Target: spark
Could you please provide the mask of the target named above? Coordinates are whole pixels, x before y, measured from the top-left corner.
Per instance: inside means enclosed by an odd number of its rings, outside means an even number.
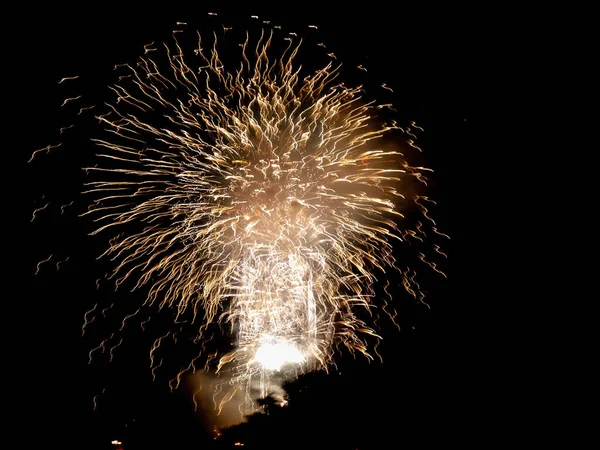
[[[318,27],[314,25],[308,25],[308,28],[317,29],[318,29]]]
[[[65,260],[59,261],[57,261],[56,265],[56,269],[57,271],[60,270],[60,266],[64,263],[66,263],[69,259],[68,255]]]
[[[367,70],[363,65],[359,65],[356,67],[360,70],[364,70],[363,71],[367,72]]]
[[[163,362],[162,358],[159,363],[155,366],[154,367],[151,363],[151,374],[154,382],[156,379],[156,370],[162,366]]]
[[[103,308],[101,312],[104,318],[106,318],[106,314],[114,305],[114,303],[112,304],[108,307],[107,308]]]
[[[61,205],[61,215],[63,215],[65,211],[66,208],[72,205],[73,205],[74,201],[71,201],[70,203],[63,205]]]
[[[150,351],[150,367],[153,368],[155,367],[154,362],[154,353],[158,350],[163,339],[165,339],[170,333],[170,331],[164,335],[160,337],[155,340]],[[159,365],[159,366],[162,365],[162,358]]]
[[[376,108],[378,109],[387,108],[391,110],[396,112],[397,111],[393,106],[393,104],[390,103],[386,104],[378,105]]]
[[[411,139],[412,140],[407,140],[407,143],[412,147],[416,149],[421,152],[422,151],[420,147]]]
[[[140,308],[138,308],[135,312],[125,316],[122,322],[121,329],[120,327],[119,331],[122,331],[124,328],[127,320],[132,317],[136,315],[140,310]]]
[[[419,253],[419,258],[425,263],[430,266],[433,270],[437,272],[446,278],[447,278],[447,275],[443,272],[441,270],[437,269],[437,264],[433,262],[428,261],[423,253]]]
[[[154,45],[154,41],[153,41],[149,43],[144,45],[144,53],[146,54],[152,51],[156,51],[157,50],[156,48],[152,48],[152,45]]]
[[[94,107],[95,109],[95,105],[90,105],[92,106],[84,107],[80,108],[79,113],[78,111],[78,115],[81,115],[84,111],[93,109]]]
[[[91,234],[124,233],[110,239],[102,257],[114,260],[114,270],[107,276],[117,288],[126,285],[132,290],[145,289],[147,294],[141,306],[122,320],[119,333],[142,308],[172,309],[174,326],[194,325],[206,364],[220,374],[229,371],[234,384],[217,405],[218,409],[244,385],[260,379],[261,395],[267,395],[270,374],[293,368],[293,373],[329,368],[339,347],[372,360],[381,336],[369,321],[378,315],[376,277],[401,274],[398,282],[412,298],[424,301],[415,271],[398,267],[392,243],[420,232],[405,228],[401,211],[412,201],[427,220],[435,225],[424,204],[428,197],[402,195],[405,175],[424,183],[426,168],[410,166],[399,151],[386,148],[382,140],[400,127],[387,125],[376,115],[383,107],[395,111],[391,104],[380,105],[364,97],[364,87],[349,87],[337,80],[342,68],[332,61],[302,77],[296,60],[304,45],[287,37],[283,54],[272,55],[274,31],[264,31],[257,43],[248,36],[240,45],[239,65],[229,68],[220,58],[217,40],[209,47],[199,36],[190,61],[177,40],[148,57],[147,46],[136,64],[122,64],[128,75],[109,87],[114,98],[104,104],[111,112],[97,117],[102,128],[94,139],[100,164],[85,168],[94,177],[84,189],[91,202],[82,217],[90,217],[97,227]],[[170,333],[177,343],[177,332],[170,330],[154,341],[149,352],[152,377],[163,363],[159,350]],[[233,350],[207,350],[216,329],[234,339]],[[177,388],[183,373],[196,370],[196,356],[169,384]],[[397,311],[385,301],[383,309],[396,325]],[[95,307],[85,314],[82,335],[93,318]],[[89,358],[100,348],[103,353],[112,336],[90,351]],[[443,273],[420,252],[418,257],[436,272]],[[393,291],[389,283],[383,288],[391,303]],[[406,145],[418,148],[412,139]]]
[[[202,392],[203,386],[202,384],[199,384],[194,393],[192,397],[192,398],[194,405],[194,411],[198,411],[198,409],[199,405],[197,401],[197,396]]]
[[[217,13],[212,12],[208,12],[208,15],[213,16],[217,16]]]
[[[32,216],[30,222],[32,222],[36,219],[37,215],[37,213],[46,209],[49,205],[49,203],[46,203],[45,205],[36,209],[32,212]]]
[[[61,143],[54,145],[49,145],[45,147],[34,151],[28,161],[28,163],[31,163],[37,154],[44,151],[47,153],[49,153],[52,149],[60,147],[63,144]]]
[[[150,316],[147,320],[143,321],[140,323],[140,327],[145,331],[145,325],[150,321],[151,317]]]
[[[34,275],[38,275],[41,265],[47,262],[49,262],[53,255],[51,254],[49,257],[44,260],[38,262],[36,266],[36,271],[34,274]]]
[[[99,305],[96,303],[93,308],[87,311],[84,315],[84,322],[81,329],[82,329],[82,337],[85,333],[85,331],[88,325],[92,323],[95,319],[93,315],[90,320],[90,318],[88,318],[96,309]]]
[[[428,215],[429,213],[429,209],[424,206],[421,202],[422,200],[428,202],[434,203],[435,205],[435,201],[432,200],[425,196],[417,195],[413,201],[417,204],[421,211],[424,217],[428,219],[434,225],[436,225],[435,221]]]
[[[102,354],[103,352],[104,354],[106,350],[106,346],[110,340],[114,337],[114,333],[113,332],[109,338],[104,340],[96,347],[91,350],[90,351],[88,355],[88,364],[91,364],[93,360],[92,354],[101,349]]]
[[[412,121],[411,120],[410,125],[413,127],[421,131],[424,131],[424,129],[416,124],[416,122]]]
[[[74,97],[66,98],[61,105],[61,106],[65,106],[68,103],[79,99],[82,98],[82,95],[78,95],[80,96]]]
[[[80,78],[79,76],[72,76],[70,77],[65,77],[58,81],[58,84],[61,84],[66,81],[74,80]]]
[[[393,89],[388,86],[385,83],[381,84],[381,86],[382,88],[390,91],[391,92],[393,92]]]
[[[60,128],[59,133],[60,134],[61,134],[65,131],[73,127],[74,126],[72,123],[72,125]]]
[[[433,232],[439,235],[448,238],[446,239],[450,239],[450,236],[441,232],[440,233],[436,227],[432,227]]]
[[[436,252],[440,254],[446,258],[449,256],[441,250],[439,245],[435,244],[434,245],[433,247]]]
[[[109,353],[109,362],[112,362],[114,355],[114,350],[120,346],[123,342],[123,338],[121,338],[119,342],[117,344],[110,348]]]

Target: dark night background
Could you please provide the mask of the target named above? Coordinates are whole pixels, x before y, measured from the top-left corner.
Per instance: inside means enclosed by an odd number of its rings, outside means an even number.
[[[215,8],[199,1],[197,7],[180,8],[173,4],[135,8],[92,4],[71,9],[65,7],[36,9],[36,16],[25,24],[15,43],[19,62],[20,105],[29,125],[19,148],[20,165],[26,178],[23,226],[28,237],[24,281],[27,308],[35,318],[26,326],[32,357],[28,361],[26,420],[34,431],[20,434],[21,448],[62,448],[109,449],[112,438],[122,440],[126,449],[236,448],[230,442],[245,442],[245,448],[320,448],[345,449],[426,448],[450,445],[469,446],[497,439],[489,430],[495,419],[492,411],[500,387],[492,383],[484,329],[490,313],[478,302],[479,283],[470,276],[478,270],[464,248],[473,215],[467,195],[469,164],[476,165],[475,136],[478,119],[473,103],[472,83],[478,72],[470,26],[460,11],[422,11],[367,4],[348,10],[318,6],[236,7],[223,3]],[[426,129],[420,142],[427,166],[435,170],[430,196],[438,202],[433,212],[440,229],[452,237],[443,247],[449,258],[443,267],[449,278],[425,274],[430,309],[400,299],[402,331],[386,326],[380,350],[384,363],[341,355],[337,372],[307,374],[287,387],[290,403],[287,408],[267,407],[269,413],[253,417],[246,424],[226,433],[218,442],[205,430],[182,390],[170,393],[165,379],[153,384],[148,365],[148,341],[124,342],[110,365],[87,366],[90,342],[80,337],[83,315],[95,302],[95,296],[113,292],[95,290],[98,263],[94,261],[103,243],[86,237],[86,228],[60,214],[60,205],[76,198],[82,176],[76,176],[83,161],[58,149],[27,164],[32,151],[59,140],[58,128],[68,125],[60,105],[66,94],[56,82],[64,77],[79,74],[93,80],[91,85],[82,84],[81,92],[99,96],[92,86],[105,86],[103,71],[117,63],[135,59],[146,42],[165,39],[177,20],[202,29],[208,11],[218,12],[217,23],[247,25],[252,13],[294,32],[313,24],[344,63],[364,62],[373,77],[395,88],[391,100],[402,117],[414,120]],[[47,202],[51,204],[30,224],[31,212]],[[52,254],[54,258],[34,276],[37,262]],[[103,390],[97,409],[93,409],[92,398]],[[57,272],[55,262],[70,257]],[[39,447],[30,444],[35,440],[46,444]],[[115,297],[127,301],[125,292]]]

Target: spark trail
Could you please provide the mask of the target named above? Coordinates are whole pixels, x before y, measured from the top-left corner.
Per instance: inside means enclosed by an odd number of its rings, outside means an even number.
[[[175,310],[173,327],[185,321],[196,329],[196,342],[202,343],[205,366],[231,374],[233,390],[259,382],[262,396],[268,395],[270,374],[287,368],[293,373],[328,369],[338,346],[373,359],[370,341],[379,339],[373,323],[367,321],[376,307],[376,274],[395,274],[410,295],[423,299],[413,270],[397,268],[393,242],[421,232],[403,228],[403,209],[420,199],[402,189],[414,180],[425,184],[427,168],[410,166],[399,151],[385,148],[380,139],[390,133],[411,133],[415,130],[387,124],[377,116],[387,105],[365,100],[362,86],[351,87],[340,81],[340,65],[331,57],[321,68],[309,72],[296,62],[303,48],[302,41],[287,34],[278,38],[276,30],[266,28],[256,40],[246,35],[236,47],[237,55],[221,55],[219,37],[206,41],[198,34],[194,36],[193,52],[184,53],[186,32],[172,35],[172,42],[140,57],[134,64],[120,64],[118,81],[110,87],[114,99],[106,103],[108,113],[96,115],[104,134],[95,136],[98,165],[84,169],[94,177],[84,190],[91,200],[86,216],[98,224],[93,234],[124,233],[111,241],[103,256],[116,262],[110,278],[116,285],[148,290],[143,308]],[[222,334],[233,336],[233,348],[224,352],[203,350],[216,325]],[[151,348],[152,374],[162,364],[154,361],[164,336]],[[196,370],[197,355],[181,373]],[[105,341],[92,351],[104,349]]]

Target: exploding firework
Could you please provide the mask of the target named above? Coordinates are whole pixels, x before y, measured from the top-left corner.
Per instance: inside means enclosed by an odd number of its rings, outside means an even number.
[[[335,349],[343,347],[371,358],[376,351],[369,343],[379,338],[374,323],[368,323],[377,307],[395,315],[387,300],[376,298],[376,274],[394,275],[409,294],[419,301],[424,301],[414,270],[397,266],[393,244],[423,237],[420,221],[414,230],[403,226],[403,212],[412,203],[433,226],[426,207],[427,197],[413,194],[411,180],[425,183],[428,168],[411,166],[400,151],[382,143],[387,134],[402,134],[414,148],[416,124],[402,127],[380,115],[388,105],[366,99],[362,86],[352,87],[340,80],[341,68],[333,54],[323,49],[324,65],[312,71],[298,63],[304,47],[301,39],[266,26],[254,40],[247,34],[235,44],[236,52],[221,52],[227,38],[230,44],[234,35],[205,37],[198,33],[174,33],[170,44],[148,46],[135,63],[118,65],[118,81],[110,86],[111,98],[95,116],[103,130],[91,138],[98,147],[96,165],[85,169],[91,177],[84,191],[91,204],[83,215],[98,225],[92,234],[113,236],[103,256],[115,263],[109,278],[119,285],[148,292],[140,309],[173,310],[173,323],[192,326],[201,350],[174,380],[199,367],[229,374],[230,393],[223,397],[225,401],[240,387],[259,386],[260,396],[269,395],[274,373],[297,373],[327,369],[333,362]],[[232,338],[231,349],[209,351],[207,345],[216,332]],[[153,374],[160,364],[154,356],[166,336],[157,339],[149,352]],[[96,307],[86,314],[83,330],[103,311]],[[421,253],[419,257],[437,271]]]

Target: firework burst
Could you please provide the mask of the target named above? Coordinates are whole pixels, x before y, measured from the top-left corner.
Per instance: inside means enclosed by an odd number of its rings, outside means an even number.
[[[261,397],[269,394],[270,374],[284,370],[296,374],[312,370],[326,370],[333,362],[334,350],[340,346],[372,358],[374,352],[368,341],[379,338],[373,323],[366,322],[377,306],[375,273],[399,275],[403,288],[421,302],[423,298],[413,271],[397,267],[392,242],[420,238],[421,229],[404,228],[402,211],[414,202],[427,220],[426,198],[413,195],[407,187],[413,179],[425,183],[427,168],[410,166],[399,151],[385,148],[381,139],[391,133],[404,134],[410,144],[415,126],[403,128],[381,119],[381,109],[387,106],[365,99],[362,87],[351,87],[339,81],[341,68],[331,54],[321,68],[310,71],[297,63],[304,45],[297,37],[277,36],[266,28],[256,40],[247,35],[236,44],[237,52],[221,55],[221,39],[215,33],[208,41],[198,34],[174,34],[172,43],[150,48],[135,63],[119,65],[118,81],[109,87],[113,94],[104,112],[95,114],[104,131],[92,139],[98,147],[96,166],[85,168],[92,177],[84,191],[91,203],[84,215],[98,225],[92,234],[116,234],[103,255],[116,265],[109,277],[115,284],[148,291],[143,307],[174,310],[174,323],[188,322],[194,329],[198,343],[209,340],[216,328],[233,339],[233,347],[226,351],[205,352],[204,358],[195,357],[175,378],[199,365],[230,374],[232,386],[248,386],[259,380]],[[157,339],[150,352],[153,373],[159,364],[154,357],[165,336]]]

